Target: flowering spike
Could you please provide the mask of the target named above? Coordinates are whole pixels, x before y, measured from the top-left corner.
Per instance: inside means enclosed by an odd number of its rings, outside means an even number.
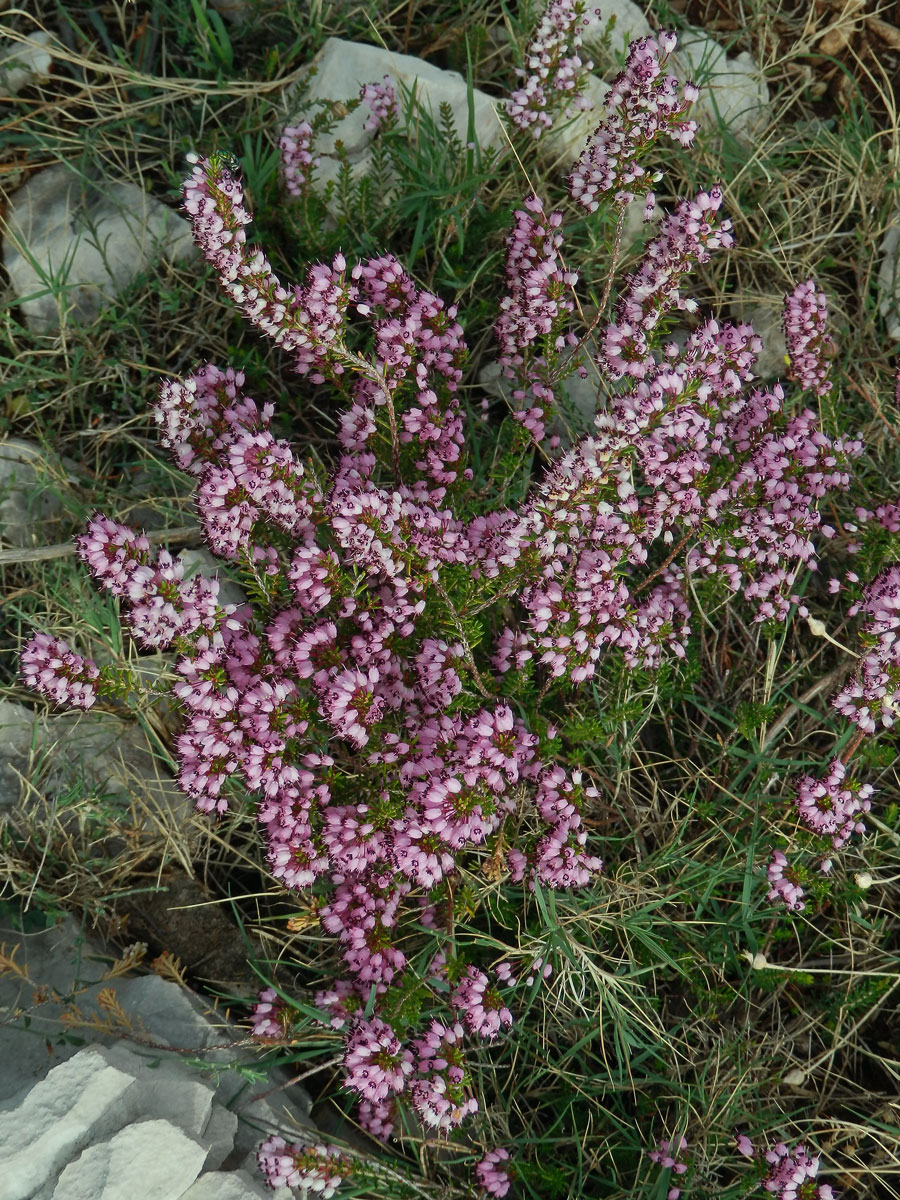
[[[810,279],[798,285],[785,297],[783,317],[784,330],[791,370],[790,375],[802,388],[815,391],[817,395],[824,396],[832,389],[833,383],[827,377],[830,369],[828,360],[833,357],[835,349],[833,340],[826,330],[827,308],[825,294],[817,290],[814,280]]]
[[[308,122],[302,121],[297,126],[284,126],[278,143],[281,156],[282,171],[287,190],[292,196],[300,197],[305,195],[312,173],[320,161],[311,154],[313,130]]]
[[[582,59],[580,53],[583,30],[589,21],[584,0],[550,0],[525,54],[525,67],[516,71],[524,81],[523,86],[515,90],[506,104],[506,112],[512,122],[521,129],[529,130],[536,140],[553,125],[553,110],[571,104],[582,105],[581,81],[594,65],[591,61]]]
[[[371,114],[365,123],[364,128],[367,132],[376,133],[395,122],[400,116],[399,104],[389,76],[385,75],[382,82],[371,82],[363,85],[360,91],[360,99],[367,105]]]
[[[590,212],[598,210],[601,197],[612,194],[617,204],[626,204],[637,195],[652,197],[653,184],[662,176],[648,171],[641,161],[649,147],[663,134],[687,148],[692,143],[697,127],[696,122],[685,119],[689,105],[698,98],[699,92],[695,85],[688,83],[682,88],[674,75],[663,75],[663,68],[676,43],[675,35],[662,33],[659,43],[648,37],[631,42],[624,70],[614,80],[605,101],[606,115],[592,134],[567,180],[571,198]]]
[[[505,376],[515,381],[513,397],[516,406],[515,415],[538,443],[542,441],[556,401],[554,390],[549,378],[556,353],[564,346],[577,343],[573,333],[564,333],[566,321],[574,307],[571,295],[578,278],[577,273],[565,270],[559,258],[562,236],[558,231],[562,221],[562,214],[556,211],[546,218],[542,201],[534,194],[524,200],[524,208],[515,212],[515,223],[506,240],[507,250],[506,271],[507,293],[501,301],[501,313],[495,328],[499,349],[498,360]]]
[[[66,642],[43,633],[36,633],[21,650],[20,663],[23,680],[27,686],[61,706],[89,709],[97,699],[97,683],[101,672],[94,662],[75,653]]]

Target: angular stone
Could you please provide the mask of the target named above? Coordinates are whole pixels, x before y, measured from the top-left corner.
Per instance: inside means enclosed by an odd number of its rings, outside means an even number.
[[[437,119],[441,103],[449,104],[455,128],[461,139],[466,141],[469,116],[469,100],[466,80],[456,72],[443,70],[416,57],[391,52],[378,47],[331,37],[312,62],[308,90],[300,107],[286,124],[312,119],[322,108],[316,101],[341,102],[358,99],[361,87],[370,82],[380,82],[388,75],[402,107],[402,87],[414,91],[418,104]],[[323,189],[330,180],[337,180],[340,168],[336,142],[341,141],[354,177],[363,176],[370,167],[372,134],[363,128],[372,114],[364,104],[337,122],[332,131],[315,139],[314,154],[320,159],[315,178],[316,186]],[[478,89],[473,90],[475,136],[481,149],[502,144],[502,129],[491,97]],[[414,122],[408,128],[409,137],[415,138]]]
[[[9,95],[16,95],[24,88],[49,76],[52,58],[48,48],[52,43],[51,35],[45,31],[41,30],[28,34],[21,42],[12,45],[0,54],[0,89]]]
[[[40,526],[58,516],[63,507],[57,492],[60,484],[68,477],[64,467],[56,468],[48,461],[46,452],[37,444],[21,439],[8,439],[0,444],[0,539],[15,546],[33,546],[43,541]]]
[[[763,348],[753,368],[754,375],[761,380],[785,379],[786,369],[785,357],[787,352],[782,323],[783,300],[779,297],[765,302],[751,302],[743,305],[737,304],[732,306],[732,316],[737,323],[744,322],[751,324],[755,332],[762,340]]]
[[[202,1143],[207,1149],[207,1155],[204,1165],[204,1172],[215,1171],[221,1167],[233,1152],[239,1121],[235,1113],[217,1104],[212,1109],[209,1121],[203,1132]]]
[[[188,1053],[201,1053],[211,1047],[229,1043],[228,1031],[220,1033],[193,1003],[188,992],[173,982],[152,974],[128,978],[115,983],[117,996],[126,1013],[141,1023],[154,1043]]]
[[[123,1200],[123,1196],[133,1196],[143,1200],[177,1200],[194,1182],[202,1169],[206,1156],[204,1148],[169,1122],[157,1119],[138,1122],[122,1129],[109,1140],[92,1145],[62,1171],[52,1195],[53,1200]]]
[[[132,183],[88,180],[61,164],[36,173],[13,195],[6,217],[8,228],[3,240],[3,257],[11,285],[28,325],[37,332],[54,332],[67,320],[92,321],[104,302],[112,302],[135,277],[161,257],[174,261],[195,255],[189,222]]]
[[[0,700],[0,758],[32,781],[25,802],[34,807],[44,792],[52,797],[77,771],[101,794],[116,795],[133,800],[133,822],[151,827],[163,819],[168,823],[185,821],[194,807],[154,755],[146,734],[137,726],[100,711],[40,714],[10,701]],[[8,807],[19,799],[11,792],[0,791],[0,800]],[[0,784],[12,789],[12,777],[0,779]]]
[[[631,41],[652,35],[652,30],[643,12],[632,0],[603,0],[598,14],[595,4],[589,5],[588,22],[583,31],[583,44],[594,54],[600,49],[599,44],[603,38],[612,18],[616,18],[612,27],[609,48],[610,53],[624,52]]]
[[[255,1148],[269,1131],[300,1126],[315,1129],[308,1117],[311,1100],[300,1084],[285,1087],[291,1076],[287,1069],[273,1069],[268,1079],[251,1084],[241,1072],[226,1069],[235,1060],[246,1062],[253,1056],[235,1045],[245,1037],[244,1031],[206,1011],[195,994],[155,975],[105,979],[107,964],[99,960],[99,951],[84,940],[78,925],[69,918],[54,928],[26,935],[14,928],[0,928],[0,941],[10,950],[18,944],[16,961],[28,974],[27,982],[7,973],[0,978],[0,1103],[5,1100],[8,1112],[36,1102],[33,1093],[54,1062],[91,1054],[99,1071],[104,1065],[121,1076],[123,1091],[112,1110],[93,1124],[73,1150],[53,1159],[57,1167],[87,1145],[108,1138],[118,1129],[135,1121],[159,1118],[179,1127],[205,1149],[204,1172],[247,1165],[253,1176]],[[99,1043],[88,1052],[58,1038],[64,1000],[77,990],[75,1001],[88,1020],[98,1011],[97,998],[101,987],[112,988],[136,1040],[94,1033]],[[56,1170],[43,1173],[44,1185],[24,1193],[34,1200],[52,1200]],[[24,1009],[29,1013],[30,1032],[25,1032],[13,1014]],[[38,987],[50,998],[35,1007],[32,994]],[[0,1169],[0,1200],[11,1200],[3,1190],[4,1176]],[[49,1079],[66,1081],[57,1066]],[[0,1165],[4,1165],[4,1147],[0,1137]],[[184,1058],[198,1060],[189,1067]]]
[[[255,1180],[249,1172],[242,1171],[205,1173],[182,1195],[181,1200],[266,1200],[267,1196],[271,1200],[272,1192]]]
[[[118,1041],[102,1052],[110,1064],[130,1074],[137,1084],[123,1100],[121,1125],[149,1118],[164,1119],[198,1141],[203,1142],[212,1119],[215,1096],[214,1089],[197,1078],[196,1074],[175,1058],[161,1059],[158,1054],[146,1057],[154,1052]],[[115,984],[117,998],[121,1001],[121,980]],[[218,1139],[222,1130],[219,1126],[215,1132]]]
[[[682,82],[693,81],[700,87],[700,96],[689,114],[702,126],[711,125],[714,129],[720,120],[733,136],[746,139],[766,120],[769,102],[769,90],[762,72],[749,53],[743,52],[731,59],[715,40],[699,30],[690,30],[679,34],[678,46],[673,57],[674,72]]]
[[[201,574],[208,578],[219,578],[219,602],[225,605],[230,604],[241,605],[247,603],[247,596],[242,588],[221,571],[222,563],[213,556],[210,551],[202,548],[196,549],[181,550],[181,557],[185,564],[185,577],[191,577],[196,574]]]
[[[112,1066],[98,1049],[87,1048],[54,1069],[15,1103],[0,1114],[0,1200],[28,1200],[68,1162],[94,1139],[118,1127],[117,1119],[122,1099],[134,1083],[133,1076]]]

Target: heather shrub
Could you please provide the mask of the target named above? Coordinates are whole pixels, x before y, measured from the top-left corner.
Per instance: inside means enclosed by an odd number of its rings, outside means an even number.
[[[668,1140],[646,1136],[647,1160],[615,1145],[618,1123],[651,1120],[652,1104],[623,1101],[630,1074],[662,1081],[668,1041],[655,996],[641,990],[646,958],[684,935],[664,910],[631,923],[615,856],[627,818],[609,781],[633,751],[636,727],[652,722],[660,756],[698,682],[696,639],[758,628],[772,646],[801,618],[818,621],[806,597],[864,445],[826,429],[817,408],[832,388],[825,296],[807,279],[785,298],[788,379],[762,387],[753,374],[761,343],[750,325],[699,312],[691,275],[733,244],[718,182],[660,212],[657,140],[688,150],[697,131],[689,112],[698,90],[666,72],[674,34],[634,43],[556,208],[528,191],[506,233],[504,291],[492,328],[510,405],[507,418],[469,397],[467,314],[421,285],[393,254],[313,263],[299,285],[281,281],[263,247],[252,245],[239,165],[221,152],[195,157],[183,197],[197,243],[227,296],[334,414],[334,449],[318,456],[291,442],[272,404],[248,395],[243,371],[212,362],[162,385],[155,411],[160,443],[196,482],[197,513],[208,546],[246,590],[247,604],[222,604],[217,577],[185,576],[181,559],[99,512],[77,544],[98,585],[119,599],[124,623],[139,648],[171,651],[184,726],[176,742],[179,784],[212,819],[234,808],[253,814],[266,873],[312,912],[330,941],[333,972],[299,995],[270,979],[251,1012],[252,1035],[264,1047],[338,1050],[356,1125],[385,1147],[383,1157],[271,1137],[260,1146],[259,1163],[271,1185],[362,1195],[565,1195],[573,1174],[644,1175],[658,1195],[737,1193],[752,1183],[786,1198],[833,1195],[803,1143],[790,1150],[777,1129],[729,1130],[725,1110],[712,1114],[709,1144],[674,1100]],[[850,569],[826,584],[864,616],[862,656],[833,706],[859,733],[799,763],[753,832],[749,855],[724,865],[714,902],[784,921],[826,902],[837,853],[865,829],[874,789],[849,763],[864,738],[892,725],[900,691],[896,622],[900,577],[891,565],[867,581]],[[551,130],[579,95],[581,4],[555,0],[538,28],[507,110],[510,132],[524,145]],[[577,1111],[560,1114],[559,1163],[551,1161],[553,1093],[546,1096],[548,1138],[541,1153],[517,1139],[516,1078],[540,1079],[542,1054],[557,1054],[577,1093],[584,1077],[607,1070],[610,1107],[584,1119],[610,1122],[610,1162],[581,1164]],[[135,682],[39,632],[21,654],[25,681],[55,703],[83,707],[128,696]],[[286,188],[308,222],[323,219],[315,192],[315,139],[324,119],[285,128],[280,143]],[[388,80],[362,89],[385,173],[402,145],[401,105]],[[607,218],[614,233],[598,278],[566,253],[566,220]],[[566,379],[599,379],[590,430],[578,434],[564,420]],[[637,200],[648,231],[635,269],[616,271],[627,211]],[[859,525],[895,531],[895,511],[858,509]],[[744,713],[762,758],[773,713]],[[402,1151],[409,1145],[431,1157],[426,1191]],[[688,828],[703,815],[686,797],[674,817]],[[654,1033],[657,1050],[633,1054],[640,1025]],[[603,1006],[615,1014],[597,1053],[588,1030],[604,1025]],[[588,288],[601,295],[593,323],[581,317]],[[603,945],[606,936],[628,943],[627,957]],[[746,939],[755,970],[766,961]]]

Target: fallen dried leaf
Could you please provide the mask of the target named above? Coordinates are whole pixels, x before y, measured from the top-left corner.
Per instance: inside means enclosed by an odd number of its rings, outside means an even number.
[[[846,47],[860,26],[859,20],[854,19],[863,7],[865,0],[847,0],[839,18],[823,35],[816,48],[818,53],[833,57]]]
[[[868,28],[888,45],[895,49],[900,50],[900,31],[897,27],[886,22],[875,16],[867,17]]]

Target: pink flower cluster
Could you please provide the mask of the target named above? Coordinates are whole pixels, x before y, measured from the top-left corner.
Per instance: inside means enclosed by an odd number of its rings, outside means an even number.
[[[532,194],[515,214],[515,222],[507,238],[506,280],[507,291],[501,302],[501,312],[495,327],[499,362],[505,376],[515,381],[513,390],[514,414],[537,442],[542,442],[556,399],[550,378],[546,348],[558,351],[577,342],[572,333],[564,334],[564,325],[574,306],[571,296],[578,279],[577,273],[565,270],[560,260],[562,214],[556,211],[546,218],[541,200]]]
[[[875,791],[872,786],[847,777],[846,768],[841,759],[833,759],[824,777],[820,781],[806,775],[800,779],[797,790],[797,807],[801,819],[814,832],[831,837],[835,849],[841,849],[854,833],[864,833],[866,827],[860,816],[871,808],[870,798]]]
[[[303,1188],[305,1195],[313,1194],[327,1200],[334,1196],[341,1183],[353,1174],[354,1163],[335,1146],[318,1144],[307,1146],[296,1144],[289,1145],[279,1136],[270,1136],[257,1149],[257,1162],[270,1188]]]
[[[863,599],[850,610],[851,615],[861,612],[870,618],[862,633],[865,650],[854,677],[836,696],[833,703],[838,712],[858,726],[865,734],[874,734],[879,727],[893,728],[900,705],[900,566],[891,566],[866,588]]]
[[[775,849],[772,853],[767,870],[767,880],[770,886],[767,898],[770,902],[783,904],[789,911],[800,912],[805,910],[804,891],[797,878],[796,869],[791,866],[785,854],[781,851]]]
[[[585,0],[551,0],[544,12],[525,55],[525,66],[517,71],[524,84],[512,93],[506,108],[510,120],[521,129],[530,130],[535,140],[552,127],[555,113],[565,105],[587,107],[580,90],[582,78],[592,69],[593,62],[582,59],[580,53],[583,29],[588,23]]]
[[[313,128],[308,122],[304,121],[296,125],[284,127],[278,143],[285,186],[290,194],[297,197],[303,196],[313,172],[318,163],[318,159],[314,158],[311,151],[313,136]]]
[[[218,602],[219,582],[197,574],[187,581],[183,560],[162,549],[151,556],[147,539],[98,512],[89,522],[86,533],[76,539],[77,552],[102,587],[121,599],[132,634],[146,648],[165,649],[181,641],[198,637],[219,640],[240,626],[233,616],[234,606],[221,607]]]
[[[344,1064],[346,1086],[359,1095],[358,1121],[372,1135],[388,1141],[405,1106],[426,1127],[448,1133],[479,1108],[466,1062],[466,1039],[493,1040],[502,1029],[511,1027],[513,1017],[499,991],[515,984],[508,962],[499,965],[494,980],[470,963],[447,995],[447,963],[436,961],[426,981],[430,1013],[440,1012],[441,1016],[425,1015],[421,1026],[403,1030],[390,1013],[392,980],[405,964],[402,954],[396,954],[391,967],[376,947],[387,948],[387,942],[378,936],[396,919],[397,905],[370,906],[371,891],[357,884],[354,901],[361,908],[378,915],[362,935],[374,953],[367,954],[368,969],[356,973],[350,961],[351,978],[337,981],[332,988],[318,992],[315,999],[324,1023],[343,1032],[345,1039]],[[290,1037],[293,1018],[272,987],[262,990],[251,1016],[251,1035],[262,1042],[285,1041]],[[323,925],[332,932],[339,927],[338,912],[348,916],[348,906],[339,899],[322,912]],[[375,988],[374,1011],[366,1017],[367,1003],[373,983]]]
[[[625,377],[639,381],[660,368],[650,351],[650,343],[661,317],[673,310],[693,313],[698,308],[696,302],[682,294],[683,281],[694,265],[708,263],[715,249],[729,249],[733,244],[731,221],[717,216],[723,201],[723,190],[717,185],[689,200],[681,200],[674,212],[664,216],[658,235],[648,243],[638,269],[629,276],[617,303],[615,320],[606,327],[601,345],[600,363],[614,380]],[[726,370],[709,370],[704,392],[708,395],[723,389],[733,392],[738,379],[750,378],[748,370],[761,346],[760,342],[735,342],[730,326],[713,323],[710,329],[714,339],[697,344],[699,364],[720,343],[725,354],[751,350],[742,363],[743,370],[737,378]],[[679,356],[666,345],[666,359],[676,360]],[[750,326],[740,326],[739,330],[752,335]]]
[[[251,1037],[261,1041],[283,1041],[289,1036],[293,1022],[288,1007],[278,994],[275,988],[269,987],[260,992],[252,1013],[251,1028]]]
[[[839,713],[858,726],[857,740],[894,726],[900,698],[900,566],[891,566],[881,573],[864,591],[861,599],[849,608],[850,615],[862,613],[870,618],[861,633],[864,650],[854,675],[833,699],[832,704]],[[848,776],[845,760],[835,757],[820,780],[808,775],[799,778],[795,799],[796,809],[802,821],[812,832],[830,840],[834,849],[841,849],[853,834],[866,832],[863,815],[870,811],[874,787]],[[769,900],[783,902],[790,910],[801,911],[804,907],[799,868],[790,864],[782,851],[774,851],[768,867]],[[818,866],[826,874],[833,866],[829,857]]]
[[[340,374],[348,363],[337,335],[356,290],[352,281],[346,278],[346,263],[341,255],[336,255],[331,267],[319,263],[310,269],[305,287],[284,288],[261,249],[247,246],[245,227],[252,219],[244,205],[242,184],[223,155],[204,159],[193,154],[194,171],[184,186],[184,208],[192,223],[194,237],[208,262],[218,273],[220,285],[253,324],[276,341],[292,357],[298,374],[310,374],[313,382],[324,382],[323,369]],[[352,356],[348,365],[357,365]]]
[[[810,279],[799,284],[784,299],[783,324],[792,376],[802,388],[814,391],[820,396],[826,395],[834,384],[827,378],[829,371],[829,360],[834,354],[834,341],[826,331],[827,307],[825,294],[817,290],[814,280]]]
[[[687,1172],[688,1164],[680,1160],[680,1156],[688,1145],[687,1139],[682,1135],[676,1144],[666,1140],[659,1140],[656,1150],[648,1151],[649,1159],[662,1168],[673,1170],[676,1176],[680,1176]],[[666,1200],[679,1200],[681,1193],[681,1188],[673,1186],[668,1189]]]
[[[384,1141],[391,1137],[404,1100],[424,1126],[448,1132],[478,1109],[465,1059],[466,1036],[492,1040],[501,1029],[512,1025],[512,1016],[494,982],[471,964],[449,998],[450,1021],[427,1017],[422,1030],[413,1029],[402,1038],[386,1017],[379,1014],[390,998],[388,985],[395,975],[392,969],[358,973],[353,980],[338,980],[332,989],[317,993],[315,1000],[326,1024],[345,1032],[344,1068],[346,1086],[358,1094],[361,1101],[358,1117],[364,1128]],[[287,1038],[292,1023],[270,987],[261,992],[251,1018],[252,1035],[264,1041]],[[430,977],[432,1006],[447,1005],[444,964],[439,964]],[[376,997],[373,1016],[364,1017],[365,1001],[374,982]],[[322,915],[326,928],[330,928],[339,902]],[[357,901],[365,907],[367,895],[357,887]],[[404,966],[401,955],[398,970]]]
[[[791,1150],[783,1143],[779,1143],[765,1153],[765,1159],[769,1166],[769,1172],[763,1184],[766,1191],[777,1194],[779,1200],[835,1200],[835,1195],[831,1185],[816,1183],[820,1161],[818,1156],[810,1156],[802,1143],[797,1145]]]
[[[365,130],[374,134],[384,126],[396,121],[400,114],[399,104],[389,76],[385,75],[382,82],[369,82],[360,89],[360,100],[370,109],[370,115],[364,126]]]
[[[508,1165],[510,1157],[508,1152],[503,1148],[498,1148],[489,1152],[476,1166],[475,1171],[477,1183],[484,1193],[499,1200],[507,1195],[511,1184],[510,1169]]]
[[[89,709],[97,699],[97,684],[101,672],[94,662],[75,653],[64,640],[55,638],[43,633],[37,633],[27,642],[20,655],[20,666],[23,680],[28,687],[61,706]]]
[[[185,577],[184,561],[99,513],[77,545],[99,584],[121,600],[126,620],[141,646],[176,650],[176,695],[186,718],[177,742],[180,785],[204,812],[225,812],[231,795],[252,796],[272,876],[294,891],[317,885],[316,911],[343,959],[344,976],[318,998],[324,1021],[344,1035],[346,1083],[361,1098],[360,1123],[389,1138],[405,1105],[426,1126],[447,1133],[478,1108],[464,1054],[467,1039],[494,1039],[513,1022],[504,991],[515,983],[508,963],[491,978],[457,949],[431,957],[426,980],[409,981],[409,955],[425,928],[450,936],[459,881],[481,871],[533,889],[586,887],[603,867],[589,848],[584,816],[600,802],[589,779],[553,761],[552,734],[541,740],[510,703],[510,671],[539,671],[557,704],[561,689],[586,682],[614,655],[629,668],[655,669],[666,657],[685,658],[693,577],[717,575],[755,607],[756,620],[787,618],[798,568],[814,565],[819,501],[848,484],[848,463],[861,446],[824,436],[810,410],[788,417],[782,388],[750,388],[759,343],[749,326],[704,322],[680,350],[654,333],[664,315],[697,307],[682,294],[686,272],[732,241],[717,188],[684,202],[665,220],[601,334],[598,364],[614,387],[591,432],[552,461],[521,505],[479,512],[471,491],[460,389],[467,349],[456,309],[422,289],[392,256],[311,266],[302,285],[282,285],[261,250],[247,245],[242,182],[226,158],[197,159],[183,199],[198,244],[230,297],[314,387],[328,381],[345,402],[332,469],[301,461],[291,443],[273,433],[274,410],[244,394],[242,373],[209,365],[162,386],[155,415],[163,444],[196,480],[198,515],[209,547],[255,585],[256,604],[221,605],[218,578]],[[508,240],[507,291],[497,328],[504,368],[516,382],[519,418],[541,439],[563,363],[575,276],[562,265],[560,218],[529,198]],[[272,1185],[296,1184],[331,1195],[347,1165],[327,1147],[305,1149],[269,1139],[260,1160]],[[26,652],[25,672],[44,693],[86,705],[97,668],[47,638]],[[614,94],[627,114],[653,96],[674,121],[678,107],[658,75],[655,43],[640,44]],[[270,1042],[288,1037],[292,1020],[273,989],[263,991],[252,1021],[255,1035]],[[545,79],[564,89],[574,64],[548,43]],[[483,1191],[503,1195],[499,1150],[480,1181]],[[557,32],[584,8],[559,2],[550,10]],[[413,982],[421,1005],[413,1017],[398,999]],[[551,974],[541,957],[525,968],[529,984]],[[785,861],[769,884],[790,901]],[[869,598],[874,616],[891,607],[884,588]]]
[[[661,32],[658,42],[649,36],[631,43],[624,69],[613,81],[605,102],[606,116],[590,137],[567,182],[572,199],[592,213],[600,206],[600,198],[611,193],[618,204],[628,203],[636,195],[647,195],[661,176],[655,172],[648,172],[640,160],[662,133],[685,147],[691,146],[697,128],[696,122],[686,119],[687,108],[699,97],[699,89],[690,82],[681,87],[675,75],[664,75],[664,68],[677,42],[675,33]]]
[[[767,1173],[761,1184],[767,1192],[776,1194],[778,1200],[836,1200],[836,1194],[830,1185],[816,1182],[820,1163],[818,1156],[810,1156],[804,1144],[799,1143],[792,1150],[784,1143],[779,1143],[764,1152],[763,1159],[767,1165]],[[741,1154],[749,1158],[757,1158],[758,1154],[747,1135],[738,1135],[737,1146]]]

